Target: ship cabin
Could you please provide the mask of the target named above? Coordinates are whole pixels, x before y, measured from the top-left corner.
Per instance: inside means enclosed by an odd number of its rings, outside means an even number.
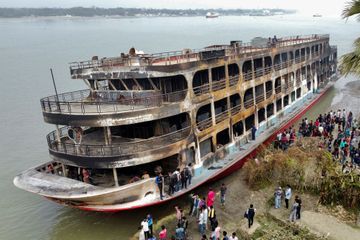
[[[41,99],[41,105],[45,122],[55,125],[57,129],[47,135],[49,151],[53,161],[39,167],[37,171],[55,174],[82,181],[82,169],[87,169],[91,177],[91,185],[105,187],[125,186],[134,182],[149,182],[160,171],[166,176],[178,168],[182,169],[190,163],[195,176],[215,161],[220,161],[228,152],[228,145],[240,146],[248,141],[251,128],[255,126],[260,134],[265,129],[275,124],[279,116],[286,114],[291,105],[301,104],[302,99],[322,88],[336,71],[337,59],[337,47],[329,46],[329,35],[311,35],[279,38],[256,46],[235,41],[228,45],[217,45],[198,50],[187,49],[180,51],[155,54],[137,54],[133,48],[126,54],[113,58],[103,58],[93,57],[90,61],[71,63],[70,70],[72,78],[83,80],[86,86],[85,90],[63,93]]]

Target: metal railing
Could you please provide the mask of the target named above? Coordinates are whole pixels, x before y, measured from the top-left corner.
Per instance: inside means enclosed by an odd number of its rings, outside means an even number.
[[[275,86],[275,94],[277,94],[281,93],[281,86],[277,86],[276,88]]]
[[[255,100],[256,102],[256,104],[263,102],[265,98],[264,97],[264,93],[259,94],[261,95],[256,96]]]
[[[198,96],[204,94],[209,93],[210,91],[210,85],[208,82],[207,84],[201,85],[194,88],[193,87],[194,94]]]
[[[198,129],[201,131],[202,131],[212,126],[212,117],[205,119],[199,122],[196,123],[198,124],[196,124]]]
[[[251,99],[249,99],[245,101],[244,102],[244,107],[247,109],[253,106],[254,106],[254,100],[252,96]]]
[[[93,68],[105,68],[119,66],[137,66],[135,67],[150,65],[168,65],[201,60],[200,52],[223,50],[225,51],[225,56],[244,55],[251,53],[269,51],[269,48],[274,48],[272,47],[280,48],[317,41],[321,39],[328,39],[330,35],[322,35],[312,34],[314,35],[295,36],[283,37],[278,39],[276,43],[261,47],[256,47],[249,43],[243,43],[239,46],[222,45],[209,47],[200,49],[189,49],[178,51],[173,51],[150,54],[141,54],[134,56],[127,56],[108,58],[103,58],[99,60],[92,60],[70,63],[70,71],[75,72],[78,70]]]
[[[224,79],[213,81],[212,82],[212,91],[216,91],[226,88],[226,80],[224,77]]]
[[[241,108],[241,104],[235,106],[231,108],[230,107],[230,111],[232,116],[240,112]]]
[[[170,133],[159,136],[154,137],[147,139],[131,141],[124,142],[107,145],[103,144],[85,144],[87,143],[76,144],[70,140],[67,134],[69,127],[65,127],[61,128],[59,132],[60,142],[57,141],[56,131],[51,132],[47,136],[47,138],[49,149],[55,152],[71,155],[93,157],[103,157],[118,156],[138,153],[160,148],[175,143],[184,139],[190,134],[191,129],[190,125],[180,130],[175,131]]]
[[[234,75],[236,76],[229,76],[229,86],[233,86],[237,84],[239,80],[239,75]]]
[[[266,99],[268,99],[272,96],[273,92],[273,89],[272,89],[266,92]]]
[[[41,106],[44,112],[70,114],[91,114],[112,113],[131,111],[150,108],[153,107],[158,107],[165,103],[169,103],[182,101],[186,97],[187,89],[170,93],[162,94],[158,91],[150,90],[146,91],[121,91],[101,90],[91,91],[88,89],[65,93],[58,95],[59,101],[57,101],[57,95],[46,97],[40,100]]]
[[[219,113],[215,115],[215,119],[216,123],[217,124],[223,121],[228,118],[228,112],[230,111],[226,110],[224,111]]]

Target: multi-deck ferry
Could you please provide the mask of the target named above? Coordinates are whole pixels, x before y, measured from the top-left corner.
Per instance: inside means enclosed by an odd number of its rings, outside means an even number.
[[[337,48],[329,45],[329,35],[310,35],[292,37],[270,38],[252,45],[233,40],[229,45],[216,45],[203,48],[152,54],[139,53],[133,48],[126,54],[112,58],[93,57],[90,61],[71,63],[70,70],[72,78],[84,81],[86,89],[72,92],[63,93],[41,99],[41,105],[45,122],[53,124],[55,130],[47,135],[47,139],[51,161],[25,171],[15,177],[14,184],[21,189],[41,195],[56,202],[85,210],[100,211],[119,211],[143,207],[167,202],[207,182],[227,175],[240,168],[249,156],[253,155],[259,145],[271,141],[279,131],[289,126],[321,98],[336,77],[337,67]],[[190,164],[193,177],[191,185],[169,196],[167,181],[163,189],[165,197],[160,200],[160,189],[154,179],[159,172],[166,176],[178,168],[182,169]],[[251,131],[256,128],[256,140],[251,140]]]

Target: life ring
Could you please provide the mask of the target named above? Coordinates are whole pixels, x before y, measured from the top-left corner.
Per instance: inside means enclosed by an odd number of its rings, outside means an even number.
[[[81,144],[82,139],[83,131],[81,127],[72,127],[70,128],[69,128],[67,132],[68,138],[72,140],[74,143],[75,144]]]

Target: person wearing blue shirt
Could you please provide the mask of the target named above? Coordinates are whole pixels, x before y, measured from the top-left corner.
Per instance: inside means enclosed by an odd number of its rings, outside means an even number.
[[[149,234],[151,238],[153,235],[153,220],[151,215],[149,213],[147,216],[148,225],[149,229]]]

